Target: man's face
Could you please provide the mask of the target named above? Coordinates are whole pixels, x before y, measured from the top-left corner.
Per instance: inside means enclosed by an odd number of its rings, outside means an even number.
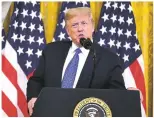
[[[80,44],[80,38],[90,38],[90,39],[92,38],[92,34],[94,30],[94,28],[91,18],[87,15],[80,15],[76,16],[71,19],[67,21],[67,24],[66,29],[68,34],[72,39],[73,42],[78,45]]]

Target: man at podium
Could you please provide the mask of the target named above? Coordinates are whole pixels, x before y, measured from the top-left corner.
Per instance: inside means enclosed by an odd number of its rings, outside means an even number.
[[[29,80],[27,86],[27,93],[28,107],[30,115],[32,114],[33,110],[34,104],[40,92],[43,87],[71,88],[83,88],[106,89],[126,89],[124,85],[124,81],[122,75],[123,69],[122,71],[121,63],[117,55],[102,47],[95,43],[92,36],[94,31],[94,22],[90,8],[86,7],[79,7],[77,8],[73,8],[68,10],[65,15],[65,21],[66,25],[65,26],[66,30],[72,41],[63,41],[51,43],[47,45],[43,52],[38,66],[33,75]],[[84,41],[81,43],[81,39]],[[93,42],[92,44],[88,41]],[[88,45],[90,47],[85,47]]]

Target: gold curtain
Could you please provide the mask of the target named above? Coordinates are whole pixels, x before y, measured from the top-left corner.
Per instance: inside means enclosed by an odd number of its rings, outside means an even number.
[[[141,46],[144,59],[145,75],[144,73],[145,78],[146,88],[146,93],[147,101],[146,99],[147,108],[147,112],[146,112],[148,116],[152,116],[153,109],[152,106],[152,100],[153,80],[153,74],[152,76],[153,68],[153,24],[153,3],[151,2],[131,2],[132,5],[135,18],[136,26],[137,33],[139,41]],[[41,2],[41,10],[43,18],[45,30],[45,34],[47,43],[52,42],[52,41],[56,27],[57,21],[58,21],[58,17],[62,2]],[[91,7],[93,15],[95,22],[95,28],[97,28],[97,26],[101,9],[103,2],[90,2]],[[4,23],[5,32],[6,31],[8,30],[8,26],[12,12],[13,8],[13,4]]]
[[[132,2],[132,5],[134,13],[136,24],[138,38],[140,43],[144,59],[145,75],[144,73],[146,85],[146,93],[147,101],[146,99],[147,108],[147,112],[146,112],[148,116],[152,116],[153,109],[152,104],[152,100],[153,80],[153,60],[153,25],[153,3],[151,2]]]

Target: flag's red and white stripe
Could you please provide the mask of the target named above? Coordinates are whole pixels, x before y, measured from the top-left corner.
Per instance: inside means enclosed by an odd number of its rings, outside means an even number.
[[[8,116],[1,107],[1,116],[5,117],[9,117]]]
[[[28,80],[26,76],[20,67],[17,60],[17,54],[16,52],[9,43],[9,42],[6,41],[6,44],[4,49],[2,52],[2,83],[3,81],[2,90],[2,105],[3,113],[7,115],[8,116],[14,116],[12,117],[18,116],[22,117],[23,116],[28,116],[27,107],[26,96],[26,92],[27,80]]]
[[[142,116],[145,116],[146,108],[146,95],[145,84],[144,73],[143,75],[144,71],[144,67],[143,56],[141,55],[127,68],[126,68],[123,74],[124,79],[126,88],[130,87],[134,87],[139,89],[142,93],[143,97],[143,101],[141,105],[142,112]]]

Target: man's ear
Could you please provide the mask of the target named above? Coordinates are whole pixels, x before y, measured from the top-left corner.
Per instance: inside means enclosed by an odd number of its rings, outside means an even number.
[[[92,23],[92,30],[93,34],[95,30],[95,26],[93,21]]]
[[[94,24],[93,27],[92,31],[94,34],[95,29]]]
[[[93,34],[95,30],[94,29],[93,27]]]

